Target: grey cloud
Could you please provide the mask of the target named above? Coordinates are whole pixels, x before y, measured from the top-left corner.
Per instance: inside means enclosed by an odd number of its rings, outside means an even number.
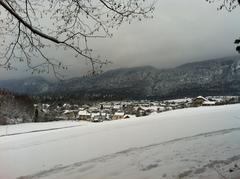
[[[236,55],[235,47],[233,41],[240,36],[240,25],[239,21],[240,13],[240,7],[231,13],[224,11],[217,11],[217,7],[213,4],[209,4],[204,0],[159,0],[157,4],[156,11],[153,19],[146,19],[140,22],[135,22],[131,25],[125,24],[116,31],[113,38],[109,39],[99,39],[89,42],[94,49],[96,54],[100,54],[101,56],[108,59],[114,63],[105,67],[105,69],[109,69],[121,67],[148,65],[152,65],[161,68],[167,68],[176,66],[184,63],[225,56]],[[65,72],[67,77],[78,76],[87,72],[91,68],[83,61],[74,59],[70,52],[59,52],[51,51],[50,53],[59,57],[69,65],[69,71]],[[16,74],[26,75],[26,73],[18,72],[4,72],[0,71],[1,78],[12,77]]]

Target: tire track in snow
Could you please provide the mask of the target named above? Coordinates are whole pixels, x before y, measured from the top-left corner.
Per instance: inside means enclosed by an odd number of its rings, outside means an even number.
[[[32,133],[36,133],[40,132],[51,131],[70,128],[79,127],[83,125],[73,125],[75,126],[71,126],[61,127],[55,128],[43,129],[30,131],[24,132],[13,133],[11,134],[0,135],[0,137],[4,137],[11,136],[20,135]]]
[[[159,143],[148,145],[147,146],[130,148],[122,151],[92,159],[80,162],[79,162],[69,165],[63,166],[65,165],[59,165],[52,168],[48,170],[41,171],[32,175],[23,176],[16,178],[19,179],[28,179],[46,177],[62,172],[63,173],[75,170],[81,167],[90,165],[91,166],[86,168],[89,170],[93,168],[99,163],[108,162],[106,161],[111,160],[118,157],[134,154],[139,152],[143,152],[146,150],[152,149],[159,146],[163,146],[179,142],[190,141],[202,138],[203,137],[210,137],[228,134],[231,133],[240,131],[240,127],[238,128],[225,129],[211,132],[209,132],[203,133],[191,136],[179,138]],[[234,156],[231,158],[227,159],[228,164],[229,163],[234,160],[238,160],[240,159],[240,155],[238,156]],[[214,161],[213,163],[209,164],[206,165],[206,167],[212,166],[219,163],[226,162],[224,161]],[[201,167],[199,171],[198,169],[196,172],[203,171],[205,170]],[[193,173],[189,172],[189,175]]]

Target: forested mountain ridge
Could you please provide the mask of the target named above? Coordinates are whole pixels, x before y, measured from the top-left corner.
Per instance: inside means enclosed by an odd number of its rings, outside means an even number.
[[[122,68],[108,71],[96,76],[74,78],[54,83],[40,77],[35,77],[19,80],[10,80],[0,81],[0,87],[7,89],[14,92],[35,95],[51,94],[62,95],[69,95],[77,97],[118,98],[132,99],[136,98],[140,99],[149,98],[169,98],[200,95],[236,95],[240,94],[240,56],[229,57],[218,59],[208,60],[186,64],[170,69],[158,69],[150,66],[146,66],[130,68]]]

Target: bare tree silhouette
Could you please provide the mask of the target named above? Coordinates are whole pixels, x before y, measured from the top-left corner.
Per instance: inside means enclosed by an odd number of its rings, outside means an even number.
[[[54,58],[47,55],[46,50],[53,46],[67,50],[71,50],[76,58],[84,59],[90,62],[93,74],[96,70],[95,67],[109,63],[109,61],[93,56],[92,50],[88,45],[88,40],[94,38],[103,38],[112,36],[112,30],[118,27],[125,22],[131,23],[135,19],[140,21],[144,18],[150,18],[154,9],[154,2],[145,2],[145,0],[57,0],[0,0],[0,37],[0,54],[1,66],[9,70],[16,69],[15,61],[25,62],[29,70],[35,73],[48,73],[52,70],[57,78],[61,77],[60,70],[67,69],[66,62],[63,63]],[[38,59],[38,63],[34,65],[32,58]]]

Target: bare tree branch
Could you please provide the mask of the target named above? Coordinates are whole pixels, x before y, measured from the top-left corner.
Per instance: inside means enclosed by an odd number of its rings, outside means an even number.
[[[134,19],[150,18],[154,8],[154,3],[144,2],[144,0],[128,0],[124,1],[112,0],[69,0],[65,1],[61,0],[54,1],[50,0],[0,0],[0,8],[6,9],[5,10],[6,15],[0,16],[0,35],[5,37],[0,44],[2,47],[6,46],[6,42],[11,41],[15,37],[16,39],[5,48],[5,52],[0,59],[5,59],[5,62],[1,64],[10,70],[12,65],[11,61],[14,60],[25,61],[28,67],[34,72],[45,72],[49,73],[49,68],[48,63],[52,68],[54,74],[59,74],[56,69],[66,69],[60,61],[50,58],[46,53],[45,49],[53,44],[60,48],[69,49],[81,59],[83,58],[90,62],[94,73],[96,65],[102,66],[110,62],[108,61],[103,61],[97,57],[93,57],[92,50],[88,45],[88,40],[92,38],[103,38],[112,36],[111,30],[119,26],[125,22],[130,22]],[[30,65],[33,58],[40,58],[45,61],[41,63],[33,66]]]

